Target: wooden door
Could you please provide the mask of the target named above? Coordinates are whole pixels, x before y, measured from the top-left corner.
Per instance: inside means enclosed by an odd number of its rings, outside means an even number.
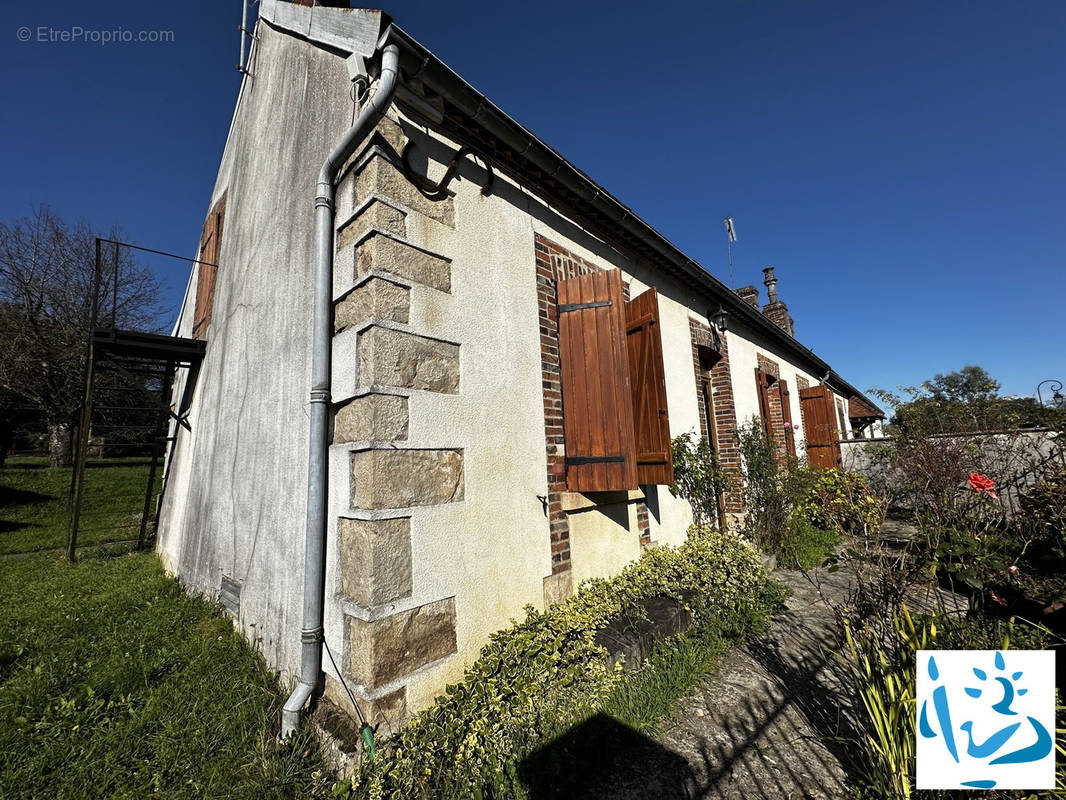
[[[841,466],[842,462],[836,419],[834,399],[832,392],[826,386],[815,386],[801,390],[800,395],[804,431],[809,464],[813,467],[821,469]]]

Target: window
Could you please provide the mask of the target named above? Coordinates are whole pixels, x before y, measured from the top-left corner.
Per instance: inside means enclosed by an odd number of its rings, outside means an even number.
[[[210,324],[212,315],[221,243],[225,205],[225,194],[209,213],[205,224],[198,256],[196,290],[192,336],[200,339]]]
[[[620,270],[578,276],[557,283],[557,304],[566,461],[566,483],[569,490],[583,492],[631,490],[642,484],[673,483],[673,473],[657,297],[654,288],[625,303]]]
[[[755,375],[758,397],[760,417],[767,440],[774,444],[778,441],[774,434],[774,426],[780,426],[786,454],[796,454],[790,403],[790,395],[786,381],[757,367]]]

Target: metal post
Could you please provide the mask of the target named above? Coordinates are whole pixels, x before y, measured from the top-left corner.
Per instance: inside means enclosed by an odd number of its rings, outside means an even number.
[[[137,540],[137,551],[143,548],[153,493],[158,461],[162,445],[160,439],[163,435],[163,422],[169,416],[164,412],[157,416],[153,429],[153,440],[150,467]],[[166,367],[160,392],[162,398],[166,397],[174,372],[174,365],[173,361],[168,361]]]
[[[84,483],[84,474],[91,420],[94,368],[93,338],[98,316],[98,298],[102,273],[101,252],[101,240],[98,236],[95,241],[96,259],[91,287],[90,308],[86,349],[85,384],[81,418],[78,429],[72,480],[71,503],[69,518],[69,532],[67,553],[69,561],[74,562],[76,558],[77,536]]]

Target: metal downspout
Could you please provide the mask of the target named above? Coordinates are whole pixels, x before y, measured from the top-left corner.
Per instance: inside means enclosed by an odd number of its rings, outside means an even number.
[[[328,479],[329,416],[331,399],[332,283],[334,244],[334,183],[340,168],[372,130],[393,100],[399,81],[399,51],[396,45],[388,44],[382,49],[379,85],[374,95],[326,159],[319,173],[314,204],[314,279],[313,333],[307,502],[300,679],[282,710],[281,738],[286,739],[299,728],[301,712],[317,687],[321,678],[324,607]]]

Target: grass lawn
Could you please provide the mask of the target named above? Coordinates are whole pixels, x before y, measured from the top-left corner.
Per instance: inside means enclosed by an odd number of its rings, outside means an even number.
[[[286,748],[275,743],[282,695],[273,676],[214,606],[186,595],[177,582],[165,576],[154,553],[129,554],[128,546],[115,554],[98,547],[82,550],[77,565],[68,565],[60,552],[0,557],[0,797],[6,798],[299,798],[327,794],[330,782],[316,775],[321,768],[315,743],[307,737]],[[69,472],[17,463],[0,471],[0,518],[4,553],[64,546]],[[126,465],[97,470],[98,476],[113,476],[114,492],[94,502],[86,528],[122,523],[134,483],[143,493],[146,467]]]

